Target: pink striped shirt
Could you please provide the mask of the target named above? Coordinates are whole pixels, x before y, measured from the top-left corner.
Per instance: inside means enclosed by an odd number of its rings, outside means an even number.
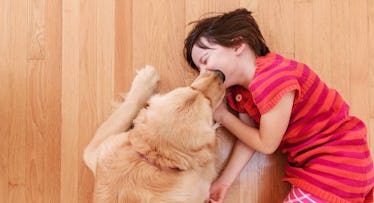
[[[282,153],[286,153],[288,157],[288,163],[286,167],[286,176],[283,180],[289,182],[293,185],[330,202],[363,202],[368,200],[374,185],[374,174],[372,157],[367,142],[367,131],[364,123],[356,117],[349,115],[349,107],[336,90],[329,88],[307,65],[283,57],[277,54],[271,53],[265,56],[256,58],[256,71],[253,79],[248,88],[237,86],[231,87],[227,96],[228,105],[236,111],[248,113],[258,125],[261,125],[259,117],[272,109],[285,94],[291,91],[296,92],[288,128],[279,147]]]

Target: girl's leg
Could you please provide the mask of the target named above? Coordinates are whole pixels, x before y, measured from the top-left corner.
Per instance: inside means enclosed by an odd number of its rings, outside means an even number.
[[[290,192],[283,202],[284,203],[327,203],[327,201],[321,199],[297,187],[293,186]]]

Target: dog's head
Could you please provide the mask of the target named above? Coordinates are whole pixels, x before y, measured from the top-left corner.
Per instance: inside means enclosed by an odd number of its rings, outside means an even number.
[[[141,111],[134,122],[134,127],[129,133],[129,137],[132,144],[137,151],[142,154],[150,161],[162,168],[176,168],[180,170],[187,170],[192,168],[201,167],[213,161],[216,143],[213,116],[214,111],[223,99],[225,92],[225,88],[223,87],[224,75],[219,71],[206,71],[201,73],[189,87],[178,88],[164,95],[156,95],[151,98],[148,106]]]
[[[202,95],[203,95],[211,102],[211,106],[213,110],[215,110],[222,100],[224,95],[224,88],[222,85],[225,79],[225,75],[219,70],[216,70],[212,71],[204,71],[200,73],[200,74],[196,79],[191,85],[190,87],[196,91],[200,91]]]

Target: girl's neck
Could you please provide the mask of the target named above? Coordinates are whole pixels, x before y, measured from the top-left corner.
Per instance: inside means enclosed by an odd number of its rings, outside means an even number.
[[[240,64],[242,72],[240,76],[238,76],[242,79],[239,81],[239,85],[243,86],[244,88],[248,89],[250,84],[252,81],[255,74],[256,66],[256,56],[254,52],[250,49],[249,48],[248,54],[245,55],[241,61],[242,63]]]

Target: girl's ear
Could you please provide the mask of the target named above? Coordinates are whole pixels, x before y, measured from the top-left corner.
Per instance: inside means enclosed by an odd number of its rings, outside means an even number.
[[[237,45],[234,47],[234,52],[235,50],[236,55],[239,55],[243,52],[246,45],[246,43],[245,42],[241,42],[241,43]]]

